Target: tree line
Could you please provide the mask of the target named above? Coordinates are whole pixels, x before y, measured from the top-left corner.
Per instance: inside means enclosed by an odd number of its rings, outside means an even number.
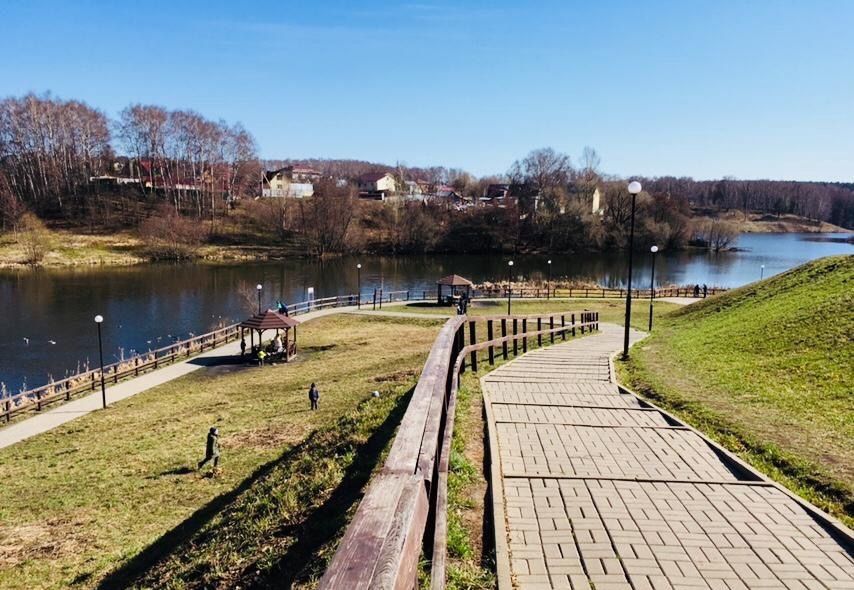
[[[123,193],[154,203],[170,202],[178,212],[194,211],[199,216],[210,213],[212,220],[223,206],[223,195],[251,195],[256,191],[260,172],[256,143],[252,135],[238,124],[210,120],[191,110],[172,111],[154,105],[131,105],[121,111],[117,120],[111,120],[101,111],[75,100],[63,100],[49,95],[29,95],[0,99],[0,202],[3,212],[3,225],[8,226],[26,209],[44,217],[73,218],[87,215],[103,193],[105,177],[127,180]]]

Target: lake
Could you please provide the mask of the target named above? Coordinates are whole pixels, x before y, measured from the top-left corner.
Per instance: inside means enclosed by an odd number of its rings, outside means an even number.
[[[96,313],[104,316],[105,363],[118,359],[123,354],[164,346],[171,341],[243,319],[255,308],[255,284],[262,283],[265,305],[280,299],[290,302],[302,300],[311,286],[317,298],[354,292],[357,284],[356,262],[362,262],[362,291],[369,294],[376,286],[389,290],[411,289],[435,293],[435,279],[454,272],[475,281],[506,281],[508,256],[477,256],[345,257],[327,261],[296,259],[286,262],[227,265],[191,264],[158,264],[113,268],[82,268],[55,270],[0,271],[0,380],[10,392],[47,383],[49,376],[59,378],[97,359]],[[656,284],[706,284],[710,286],[736,287],[759,279],[762,265],[766,277],[819,257],[836,254],[854,254],[854,245],[842,241],[848,234],[743,234],[735,245],[743,251],[714,254],[693,252],[659,252],[656,264]],[[625,253],[553,255],[553,276],[591,280],[609,287],[624,287],[626,268]],[[546,275],[546,256],[514,256],[516,276],[536,278]],[[636,255],[635,285],[644,289],[650,282],[650,255]]]

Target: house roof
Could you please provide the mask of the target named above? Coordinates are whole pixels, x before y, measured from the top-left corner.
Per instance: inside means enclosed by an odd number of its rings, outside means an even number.
[[[469,280],[456,274],[452,274],[445,277],[440,278],[437,282],[438,285],[449,286],[473,286],[473,283]]]
[[[369,173],[363,174],[359,176],[359,181],[364,182],[376,182],[390,174],[389,172],[376,172],[374,173]]]
[[[287,330],[298,325],[298,321],[272,310],[267,310],[261,313],[256,314],[239,324],[240,327],[258,330],[281,329]]]

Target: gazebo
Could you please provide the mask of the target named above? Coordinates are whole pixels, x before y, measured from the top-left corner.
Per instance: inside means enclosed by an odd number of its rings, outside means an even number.
[[[241,331],[241,339],[244,339],[244,330],[250,330],[251,345],[254,349],[254,334],[257,330],[259,337],[259,347],[261,346],[263,332],[269,330],[276,330],[277,336],[281,329],[284,333],[284,340],[283,344],[284,354],[284,361],[287,362],[296,355],[297,350],[296,343],[297,339],[296,328],[299,323],[298,321],[272,310],[267,310],[263,312],[256,314],[239,324]],[[290,329],[293,329],[293,338],[290,342],[289,335]]]
[[[450,287],[450,296],[456,296],[464,291],[470,298],[473,284],[470,280],[455,274],[454,274],[441,278],[437,282],[437,300],[439,304],[443,304],[442,296],[444,286]]]

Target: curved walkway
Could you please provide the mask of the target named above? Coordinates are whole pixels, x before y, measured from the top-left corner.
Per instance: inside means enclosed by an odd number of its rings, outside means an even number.
[[[101,392],[98,390],[85,396],[44,411],[0,429],[0,449],[45,432],[102,408]],[[233,341],[217,348],[165,367],[107,387],[106,394],[108,404],[112,404],[191,373],[210,364],[211,359],[239,354],[239,341]],[[379,315],[383,317],[396,317],[444,320],[443,316],[386,311],[380,312],[358,311],[356,306],[323,309],[298,316],[301,323],[329,315],[344,313],[367,315]]]
[[[697,433],[633,395],[621,391],[614,382],[610,356],[622,347],[622,327],[602,324],[599,334],[527,353],[482,378],[488,423],[499,589],[581,589],[590,590],[747,589],[761,588],[810,589],[854,588],[854,543],[851,531],[759,475]]]

